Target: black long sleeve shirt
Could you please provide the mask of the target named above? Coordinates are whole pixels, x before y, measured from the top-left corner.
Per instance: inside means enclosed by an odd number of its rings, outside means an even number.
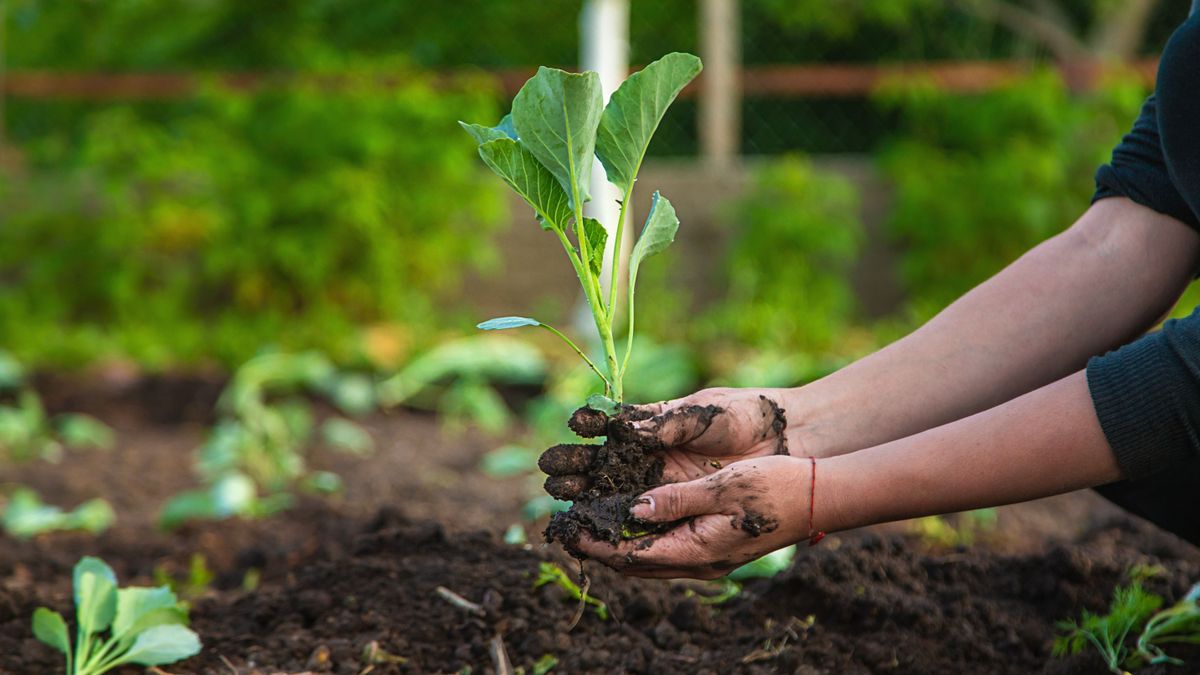
[[[1099,421],[1125,478],[1140,478],[1189,459],[1200,458],[1200,307],[1188,317],[1165,322],[1163,329],[1107,354],[1090,359],[1087,368],[1088,385]],[[1190,19],[1175,32],[1162,55],[1154,95],[1148,100],[1132,130],[1114,151],[1112,162],[1098,170],[1096,199],[1120,195],[1180,220],[1200,232],[1200,12],[1200,0],[1194,0]]]

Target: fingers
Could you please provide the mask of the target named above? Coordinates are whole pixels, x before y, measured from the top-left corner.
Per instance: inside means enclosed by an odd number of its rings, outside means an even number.
[[[712,553],[726,550],[738,539],[739,533],[729,526],[728,518],[722,515],[699,516],[688,524],[673,529],[665,533],[622,542],[616,546],[593,538],[583,532],[574,546],[579,552],[625,574],[649,578],[690,578],[709,579],[719,577],[735,568],[738,564],[729,561],[711,559]]]
[[[545,473],[551,476],[558,476],[584,473],[595,459],[598,446],[583,444],[560,444],[551,447],[542,453],[538,460],[538,466]]]
[[[717,491],[713,489],[716,484],[713,478],[707,477],[699,480],[664,485],[648,491],[633,501],[630,512],[633,517],[649,522],[661,523],[677,521],[692,516],[720,513],[722,509],[715,496]]]
[[[549,476],[544,483],[544,490],[554,498],[564,501],[571,501],[592,486],[590,479],[581,475],[564,475],[560,476]]]
[[[552,447],[543,452],[538,461],[539,468],[549,476],[543,485],[546,492],[558,499],[568,501],[572,500],[591,486],[591,480],[584,475],[595,458],[597,446],[582,444],[560,444]]]

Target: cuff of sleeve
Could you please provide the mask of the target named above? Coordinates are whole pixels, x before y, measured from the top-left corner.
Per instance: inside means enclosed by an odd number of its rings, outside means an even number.
[[[1188,458],[1192,440],[1187,422],[1180,414],[1176,393],[1179,366],[1163,334],[1159,332],[1144,337],[1118,350],[1089,360],[1086,372],[1090,395],[1103,432],[1115,454],[1122,475],[1128,480],[1148,476],[1175,461]]]

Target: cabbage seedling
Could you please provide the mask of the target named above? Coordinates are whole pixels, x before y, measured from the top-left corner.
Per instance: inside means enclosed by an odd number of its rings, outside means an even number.
[[[169,664],[198,654],[201,647],[198,635],[186,627],[187,616],[169,587],[150,588],[132,587],[118,589],[115,572],[101,560],[93,557],[84,557],[74,566],[73,577],[77,629],[73,648],[63,615],[41,606],[33,614],[32,629],[37,639],[65,654],[67,675],[100,675],[127,663],[148,666]]]
[[[679,223],[670,201],[655,191],[647,220],[631,253],[627,271],[627,333],[624,353],[619,359],[613,330],[620,303],[618,284],[624,222],[638,173],[652,137],[667,109],[682,89],[701,71],[701,60],[690,54],[672,52],[626,79],[605,106],[597,72],[575,73],[543,67],[522,88],[513,101],[511,114],[494,127],[459,122],[476,141],[483,161],[532,207],[542,228],[558,238],[577,276],[594,319],[605,359],[604,372],[564,333],[536,319],[514,316],[495,318],[477,325],[485,330],[540,326],[567,342],[604,383],[605,395],[620,403],[623,397],[623,381],[633,346],[636,280],[641,263],[648,257],[663,251],[674,239]],[[589,188],[594,156],[600,159],[608,179],[622,193],[619,218],[611,230],[596,220],[583,216],[583,204],[591,199]],[[601,282],[604,255],[610,231],[614,232],[613,263],[606,290]]]

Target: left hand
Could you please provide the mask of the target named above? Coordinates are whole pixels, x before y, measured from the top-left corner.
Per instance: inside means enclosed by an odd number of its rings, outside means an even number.
[[[648,522],[672,522],[687,518],[691,519],[664,533],[625,541],[615,546],[582,534],[576,546],[579,551],[625,574],[642,577],[715,579],[752,560],[808,537],[813,524],[809,523],[810,459],[779,455],[737,461],[703,478],[660,486],[644,493],[631,508],[632,516]]]

